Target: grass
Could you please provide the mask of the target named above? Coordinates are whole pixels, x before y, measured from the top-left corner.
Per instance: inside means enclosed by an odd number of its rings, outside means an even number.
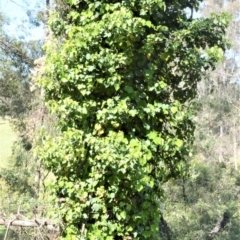
[[[9,121],[5,120],[4,120],[0,118],[0,168],[7,166],[8,160],[11,155],[13,142],[16,140],[16,135],[12,129],[9,123]]]

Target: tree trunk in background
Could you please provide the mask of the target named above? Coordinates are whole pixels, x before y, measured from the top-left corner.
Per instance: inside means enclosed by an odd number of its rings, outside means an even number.
[[[238,170],[237,159],[237,146],[236,131],[236,126],[234,123],[233,141],[233,149],[234,147],[233,151],[233,155],[234,161],[235,170]]]
[[[223,160],[223,127],[221,122],[220,124],[220,143],[219,158],[219,159],[220,164]]]
[[[39,197],[41,183],[42,169],[42,167],[40,161],[37,165],[35,172],[35,194],[37,200]],[[41,101],[40,105],[41,113],[41,126],[44,124],[45,108],[43,101],[43,100],[39,100]],[[50,0],[46,0],[46,23],[49,16],[50,2]],[[49,30],[46,24],[45,29],[45,41],[46,41],[49,34]],[[40,90],[40,97],[43,99],[44,95],[44,91],[42,87]],[[42,56],[39,61],[40,63],[40,68],[42,65],[44,60]],[[36,161],[38,161],[37,158]]]

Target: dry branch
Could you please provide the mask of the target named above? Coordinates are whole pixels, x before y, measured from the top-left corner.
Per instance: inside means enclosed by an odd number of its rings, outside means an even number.
[[[16,219],[13,220],[5,219],[2,217],[0,217],[0,225],[6,226],[6,227],[10,226],[27,227],[36,227],[40,228],[42,227],[46,228],[51,231],[58,232],[59,232],[59,228],[53,224],[50,220],[42,219],[33,219],[35,220],[26,219],[22,220]]]

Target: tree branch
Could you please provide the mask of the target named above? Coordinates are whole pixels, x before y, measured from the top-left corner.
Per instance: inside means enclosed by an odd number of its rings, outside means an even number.
[[[5,219],[2,217],[0,217],[0,225],[7,226],[5,227],[10,226],[27,227],[36,227],[41,228],[39,227],[44,227],[51,231],[58,232],[59,232],[59,228],[52,223],[51,220],[41,219],[30,220],[30,219],[19,220],[17,219],[13,220]]]
[[[212,239],[216,236],[216,234],[220,232],[227,224],[230,220],[230,214],[228,212],[224,212],[224,213],[221,219],[215,226],[208,235],[209,238]]]

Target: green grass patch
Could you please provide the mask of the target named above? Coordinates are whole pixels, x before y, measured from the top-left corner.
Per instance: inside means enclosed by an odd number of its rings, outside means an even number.
[[[12,147],[14,142],[17,138],[16,139],[16,135],[10,125],[9,121],[5,120],[4,120],[0,118],[0,168],[4,167],[7,165],[9,157],[11,156],[12,151]]]
[[[1,239],[4,239],[4,235],[6,230],[6,227],[2,226],[0,226],[0,235]]]

